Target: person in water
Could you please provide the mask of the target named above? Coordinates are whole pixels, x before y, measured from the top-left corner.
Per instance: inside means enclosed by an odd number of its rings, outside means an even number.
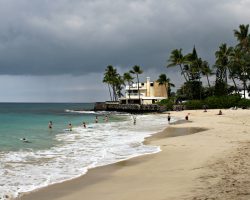
[[[72,124],[70,122],[68,126],[70,132],[71,130],[72,132]]]
[[[95,123],[98,123],[98,116],[96,116],[95,121]]]
[[[170,123],[171,118],[170,113],[168,113],[168,121],[169,125]]]
[[[135,115],[131,116],[133,117],[133,124],[136,125],[136,116]]]
[[[106,121],[104,122],[108,122],[108,120],[109,120],[107,115],[106,115],[104,120]]]
[[[21,138],[20,140],[26,143],[32,143],[29,141],[25,138]]]
[[[83,122],[83,127],[86,128],[86,124],[87,123]]]
[[[48,128],[51,129],[52,129],[52,125],[53,125],[52,121],[49,121]]]

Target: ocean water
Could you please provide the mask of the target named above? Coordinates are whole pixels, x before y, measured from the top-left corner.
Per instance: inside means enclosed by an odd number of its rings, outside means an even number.
[[[96,113],[92,111],[94,104],[44,103],[0,103],[0,199],[6,199],[6,195],[9,197],[16,197],[22,193],[27,192],[56,183],[75,178],[87,173],[88,169],[113,163],[131,158],[137,156],[159,152],[160,148],[156,146],[143,145],[143,142],[145,138],[165,128],[167,123],[166,117],[162,115],[136,115],[136,125],[133,124],[133,117],[129,114],[98,112]],[[73,131],[67,131],[69,122],[73,125]],[[53,128],[49,130],[48,125],[49,120],[53,122]],[[104,119],[107,114],[110,120],[106,123]],[[87,129],[82,126],[83,120],[87,125]],[[23,142],[21,138],[25,138],[30,142]],[[94,123],[96,115],[98,118],[98,123]]]

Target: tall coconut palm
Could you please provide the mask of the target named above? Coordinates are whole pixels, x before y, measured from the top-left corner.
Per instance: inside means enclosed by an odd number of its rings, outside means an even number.
[[[139,74],[142,74],[143,72],[141,69],[141,67],[137,65],[133,66],[133,69],[129,71],[131,72],[129,73],[136,74],[137,80],[138,89],[139,97],[139,104],[141,104],[140,96],[139,81]]]
[[[234,80],[234,78],[238,79],[242,82],[244,90],[244,99],[245,97],[246,83],[249,78],[250,74],[250,58],[248,58],[247,54],[238,47],[234,48],[230,56],[230,75]],[[234,82],[235,84],[235,81]],[[237,87],[236,88],[237,90]]]
[[[250,48],[249,50],[250,44],[250,36],[248,30],[249,32],[249,24],[245,25],[241,24],[239,27],[239,30],[234,30],[234,35],[237,39],[239,43],[238,46],[242,48],[242,49],[247,51],[249,52]]]
[[[227,47],[227,44],[223,43],[219,48],[219,50],[215,52],[216,59],[215,66],[217,69],[216,75],[220,80],[224,80],[227,85],[227,72],[229,65],[229,57],[233,49],[232,47]]]
[[[167,91],[168,96],[170,96],[171,92],[171,87],[175,87],[175,86],[174,84],[170,82],[170,78],[167,77],[166,74],[160,74],[158,79],[157,81],[159,85],[164,85]]]
[[[129,101],[130,99],[130,95],[131,91],[130,90],[130,86],[133,80],[133,78],[129,72],[125,72],[127,73],[124,73],[123,78],[125,82],[127,82],[129,88],[128,92],[129,96]]]
[[[124,83],[125,85],[123,77],[119,74],[118,73],[114,80],[115,89],[116,99],[115,99],[117,102],[119,96],[119,99],[122,95],[123,97],[122,91]]]
[[[105,70],[103,81],[105,83],[108,85],[109,92],[111,101],[113,101],[113,97],[111,93],[112,81],[112,75],[114,74],[114,70],[115,70],[113,66],[112,65],[108,65],[106,69]]]
[[[116,82],[117,76],[120,74],[118,74],[116,69],[111,65],[109,65],[105,70],[103,82],[107,84],[108,85],[111,101],[117,100],[116,87]],[[112,88],[112,93],[114,94],[111,94],[111,89],[109,88]]]
[[[174,49],[171,53],[169,58],[168,61],[169,65],[168,63],[167,67],[172,67],[179,66],[181,70],[181,74],[183,75],[186,82],[188,81],[187,75],[183,68],[183,66],[185,63],[185,58],[182,53],[182,49]]]
[[[213,74],[211,69],[210,69],[209,65],[207,61],[203,61],[202,63],[201,72],[203,76],[206,76],[207,81],[209,88],[211,87],[210,82],[208,77],[212,75]]]

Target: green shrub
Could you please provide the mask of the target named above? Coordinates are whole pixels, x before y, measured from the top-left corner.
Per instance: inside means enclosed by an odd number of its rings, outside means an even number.
[[[239,99],[241,99],[239,95],[231,95],[227,96],[219,96],[221,97],[215,96],[209,97],[205,99],[204,104],[206,104],[208,108],[212,109],[219,108],[228,108],[237,106],[239,101],[241,100]]]
[[[184,103],[186,109],[190,110],[195,109],[202,109],[204,104],[205,103],[201,100],[190,100]]]
[[[165,106],[167,110],[173,110],[173,107],[174,103],[172,99],[165,99],[161,100],[158,104],[161,106]]]
[[[245,108],[250,108],[250,99],[241,99],[238,103],[238,107]]]

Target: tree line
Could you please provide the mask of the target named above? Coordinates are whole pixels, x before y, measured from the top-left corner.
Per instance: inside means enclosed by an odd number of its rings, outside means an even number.
[[[168,59],[167,67],[178,67],[182,76],[185,80],[181,88],[177,90],[176,94],[171,93],[171,87],[175,86],[165,74],[160,74],[157,81],[159,85],[168,85],[168,97],[175,95],[177,99],[179,98],[184,100],[203,99],[210,96],[224,96],[233,93],[238,94],[240,89],[236,83],[240,83],[244,91],[244,98],[245,96],[245,91],[250,89],[250,85],[247,85],[250,79],[250,43],[249,24],[245,25],[241,24],[237,30],[233,30],[234,36],[238,43],[234,46],[229,46],[225,43],[221,44],[215,54],[215,62],[211,67],[208,62],[200,57],[199,56],[194,45],[192,52],[185,55],[182,53],[182,49],[176,49],[172,50]],[[127,83],[129,87],[129,99],[130,97],[130,86],[136,78],[139,97],[140,100],[139,75],[143,73],[141,67],[137,65],[133,66],[131,70],[121,75],[118,73],[116,68],[111,65],[108,65],[105,70],[103,81],[108,87],[110,99],[112,101],[116,101],[123,96],[122,91]],[[206,78],[207,86],[203,86],[201,78]],[[210,78],[215,75],[215,83],[211,84]],[[232,81],[233,85],[228,85],[229,79]]]
[[[132,69],[122,75],[118,73],[116,68],[111,65],[108,65],[105,70],[103,81],[103,83],[107,84],[109,92],[110,100],[112,101],[116,101],[123,96],[122,91],[123,90],[125,85],[128,85],[129,89],[128,92],[129,100],[131,92],[130,88],[133,82],[134,84],[134,79],[136,78],[138,93],[138,98],[140,103],[140,90],[139,83],[140,83],[139,79],[139,75],[143,73],[143,71],[139,65],[136,65],[132,67]],[[169,87],[167,91],[169,96],[171,92],[171,87],[175,87],[175,86],[166,75],[167,74],[160,74],[158,79],[157,81],[159,85],[164,85],[166,89],[168,85]],[[132,76],[134,75],[135,77]]]
[[[185,80],[185,82],[182,86],[177,92],[177,95],[185,99],[203,99],[209,96],[215,95],[216,96],[221,96],[230,94],[233,92],[237,94],[240,88],[238,87],[237,82],[240,82],[244,92],[244,99],[245,97],[245,91],[250,90],[248,83],[250,79],[250,42],[249,25],[240,25],[238,30],[234,30],[234,35],[237,41],[237,46],[229,46],[225,43],[221,44],[215,54],[216,59],[214,64],[211,68],[208,63],[208,62],[199,57],[197,53],[195,46],[192,52],[185,55],[182,54],[182,49],[174,49],[171,53],[169,58],[167,67],[178,67],[182,76]],[[215,84],[212,86],[208,78],[215,74]],[[201,80],[202,76],[206,78],[208,87],[203,87]],[[228,85],[228,79],[231,79],[233,86]]]

